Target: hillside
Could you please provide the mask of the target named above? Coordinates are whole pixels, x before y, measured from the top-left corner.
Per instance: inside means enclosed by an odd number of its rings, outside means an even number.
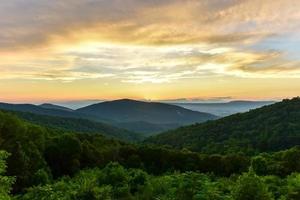
[[[187,171],[214,172],[217,174],[227,176],[234,173],[240,173],[247,170],[250,162],[248,157],[238,155],[234,156],[220,156],[220,163],[225,166],[232,162],[238,163],[235,168],[215,166],[215,167],[208,169],[206,164],[215,162],[215,157],[207,156],[189,152],[176,151],[154,146],[150,147],[146,145],[134,145],[107,138],[97,134],[83,134],[63,132],[35,125],[24,121],[9,113],[0,112],[0,149],[8,152],[12,155],[8,158],[8,168],[7,175],[16,177],[17,179],[14,185],[14,192],[24,192],[26,188],[36,185],[44,185],[51,182],[55,179],[66,175],[72,176],[77,173],[82,169],[97,167],[102,167],[111,162],[118,162],[128,168],[140,168],[152,174],[161,174],[165,172],[175,171]]]
[[[118,128],[108,124],[103,123],[85,119],[77,118],[72,118],[58,117],[43,115],[39,115],[27,112],[18,112],[14,111],[12,113],[25,120],[32,123],[43,126],[51,128],[59,129],[59,130],[83,133],[100,134],[109,138],[113,138],[125,141],[129,141],[133,142],[142,140],[143,136],[141,134]]]
[[[56,116],[64,117],[83,118],[90,118],[87,116],[82,114],[76,113],[75,112],[71,110],[61,109],[57,109],[57,106],[55,106],[47,104],[41,105],[39,106],[31,104],[14,104],[4,103],[0,103],[0,109],[4,110],[15,111],[28,112],[37,114],[41,115]]]
[[[184,127],[171,131],[166,132],[145,140],[149,143],[164,145],[169,145],[176,148],[186,148],[193,151],[209,153],[223,153],[244,151],[251,154],[266,151],[274,151],[288,148],[296,145],[300,145],[300,98],[296,98],[289,100],[284,100],[281,102],[250,111],[246,113],[237,114],[214,121]]]
[[[158,199],[195,199],[208,193],[207,199],[236,199],[231,197],[232,192],[242,190],[238,194],[242,193],[248,199],[254,199],[252,193],[256,194],[262,187],[271,188],[272,195],[277,195],[278,199],[298,199],[300,174],[299,161],[300,149],[296,147],[283,151],[270,154],[264,153],[252,158],[239,152],[226,155],[208,155],[196,153],[185,150],[181,151],[157,146],[135,145],[106,138],[98,134],[87,134],[69,133],[39,126],[26,122],[9,113],[0,112],[0,199],[10,199],[31,200],[48,199],[52,200],[63,199]],[[292,195],[297,198],[284,198]],[[250,184],[252,190],[247,190]]]
[[[118,100],[100,103],[88,106],[77,110],[77,112],[93,116],[110,119],[119,122],[135,122],[142,121],[157,124],[164,124],[177,123],[182,125],[185,124],[190,124],[209,120],[216,119],[216,116],[206,113],[192,111],[178,106],[161,103],[147,102],[138,101],[127,99],[121,99],[123,100]]]
[[[145,137],[158,134],[159,133],[180,127],[180,124],[173,123],[167,124],[161,124],[151,123],[143,121],[139,121],[135,122],[126,122],[114,123],[113,125],[117,127],[124,128],[122,129],[130,130],[134,132],[140,133]]]
[[[122,129],[127,129],[132,132],[138,132],[146,135],[150,135],[168,130],[177,128],[183,125],[189,125],[197,122],[201,122],[218,118],[215,116],[210,114],[193,111],[177,106],[159,103],[150,103],[125,99],[123,100],[119,100],[95,104],[75,110],[69,109],[64,107],[51,104],[43,104],[38,106],[31,104],[16,104],[0,103],[0,109],[10,111],[27,112],[40,115],[68,118],[75,118],[86,119],[112,125]]]

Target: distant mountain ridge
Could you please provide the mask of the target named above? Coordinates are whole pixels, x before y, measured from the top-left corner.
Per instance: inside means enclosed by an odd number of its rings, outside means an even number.
[[[44,103],[44,104],[39,105],[40,107],[48,109],[54,109],[68,111],[74,111],[74,110],[69,108],[53,104],[48,103]]]
[[[81,113],[101,117],[105,117],[114,120],[118,122],[129,122],[144,121],[152,123],[162,124],[167,123],[182,123],[180,124],[201,122],[218,118],[212,114],[206,113],[193,111],[177,106],[163,103],[149,102],[138,101],[129,99],[122,99],[120,100],[110,101],[91,105],[80,109],[75,110]]]
[[[172,103],[175,105],[183,107],[191,110],[198,111],[206,112],[222,117],[228,116],[236,113],[240,113],[249,111],[249,110],[258,108],[263,106],[268,105],[275,103],[275,101],[253,101],[239,100],[235,100],[237,101],[233,101],[218,103]]]
[[[37,114],[53,116],[73,117],[77,118],[84,117],[84,116],[79,115],[73,111],[72,110],[62,109],[57,109],[49,108],[49,106],[48,105],[46,109],[44,106],[39,106],[31,104],[16,104],[0,103],[0,109],[7,110],[16,111],[29,112]]]
[[[218,117],[207,113],[193,111],[174,105],[159,103],[145,102],[127,99],[121,99],[123,100],[118,100],[94,104],[75,110],[70,109],[52,104],[43,104],[38,106],[31,104],[12,104],[0,103],[0,109],[14,111],[28,112],[40,115],[57,116],[57,117],[72,118],[86,119],[100,122],[104,122],[121,128],[125,128],[132,131],[138,131],[142,133],[149,134],[161,132],[169,129],[173,129],[183,125],[193,124],[193,123],[216,119]]]
[[[236,114],[216,120],[184,127],[166,132],[150,138],[146,139],[145,143],[150,143],[164,145],[169,145],[176,148],[186,148],[194,151],[206,153],[215,153],[220,152],[227,153],[241,151],[252,154],[256,152],[276,151],[289,148],[300,144],[300,97],[289,100],[287,100],[243,113]]]

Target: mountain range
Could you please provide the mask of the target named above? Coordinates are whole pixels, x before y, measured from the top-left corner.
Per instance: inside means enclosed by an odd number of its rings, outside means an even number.
[[[75,111],[81,114],[91,116],[95,118],[105,118],[114,121],[114,124],[122,127],[124,124],[127,128],[131,129],[132,126],[137,126],[144,125],[157,127],[160,126],[166,126],[174,128],[184,125],[216,119],[218,117],[211,114],[202,112],[192,111],[178,106],[166,104],[165,103],[147,102],[133,100],[127,99],[118,100],[94,104],[77,110]]]
[[[299,144],[300,112],[300,98],[296,98],[258,109],[246,113],[233,115],[222,119],[180,128],[175,131],[169,131],[169,135],[164,133],[146,140],[146,146],[142,143],[132,144],[122,141],[112,139],[110,128],[85,119],[56,117],[16,111],[0,111],[0,161],[1,181],[0,188],[5,189],[0,191],[0,196],[11,188],[16,199],[59,199],[67,194],[67,199],[98,199],[103,196],[107,199],[157,199],[162,195],[153,195],[148,198],[149,194],[157,194],[160,190],[163,195],[168,187],[166,199],[178,195],[180,199],[194,199],[190,194],[191,189],[197,191],[201,188],[206,188],[205,192],[200,192],[197,198],[207,193],[211,194],[208,199],[255,199],[247,194],[254,193],[262,187],[271,189],[273,195],[281,194],[281,191],[291,191],[285,196],[294,198],[277,198],[278,199],[298,199],[300,163],[298,158],[300,154]],[[227,195],[239,188],[243,184],[242,190],[247,191],[246,198],[232,198]],[[97,134],[100,128],[108,133],[109,138]],[[164,142],[148,146],[161,136]],[[15,115],[32,120],[34,124],[26,122]],[[56,111],[64,108],[49,105]],[[115,131],[122,136],[124,132],[120,129]],[[262,194],[259,199],[267,199]],[[189,195],[182,196],[182,191]],[[3,199],[10,199],[7,194]],[[202,153],[192,152],[188,150],[198,151]],[[126,194],[135,194],[136,198],[132,196]],[[44,109],[50,109],[48,104]],[[285,150],[275,153],[279,149]],[[163,147],[159,144],[168,144]],[[247,190],[250,185],[252,190]],[[112,193],[112,197],[106,196]]]
[[[138,101],[127,99],[118,100],[98,103],[75,110],[70,109],[65,107],[52,104],[43,104],[39,105],[27,104],[14,104],[0,103],[0,109],[12,111],[27,112],[39,115],[43,115],[55,117],[83,119],[89,120],[89,121],[105,123],[115,127],[128,129],[128,130],[144,134],[149,135],[186,125],[203,122],[209,120],[213,120],[217,118],[217,116],[208,113],[193,111],[175,105],[171,105],[162,103],[155,103]],[[73,122],[74,120],[68,120]]]
[[[275,101],[250,101],[240,100],[238,101],[223,102],[215,103],[171,103],[174,105],[180,106],[191,110],[205,112],[213,114],[218,116],[223,117],[238,113],[244,112],[261,107],[267,105],[269,105],[275,103]]]

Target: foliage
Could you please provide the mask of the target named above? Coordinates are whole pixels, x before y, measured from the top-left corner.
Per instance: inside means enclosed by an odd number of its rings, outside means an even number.
[[[204,154],[192,152],[188,149],[176,150],[166,146],[160,146],[140,144],[130,144],[96,134],[77,133],[43,127],[22,121],[12,114],[0,112],[0,149],[4,150],[10,154],[0,151],[0,200],[8,198],[12,188],[12,198],[22,200],[36,199],[55,200],[82,200],[86,199],[105,200],[114,199],[133,200],[138,199],[152,200],[156,199],[167,200],[248,200],[270,199],[283,200],[298,200],[300,192],[300,148],[296,146],[292,148],[276,152],[263,152],[252,157],[242,152],[234,145],[229,148],[233,151],[222,155],[223,151],[212,154]]]
[[[70,118],[53,116],[41,115],[31,113],[27,112],[19,112],[15,111],[15,112],[9,111],[21,118],[29,122],[39,125],[64,131],[68,131],[80,133],[100,134],[110,138],[121,139],[119,140],[134,142],[143,140],[143,135],[138,133],[133,132],[110,125],[106,123],[98,122],[92,120],[80,118]]]
[[[91,169],[82,171],[72,178],[65,177],[53,183],[42,186],[36,186],[28,189],[25,195],[18,195],[16,199],[23,200],[37,200],[41,199],[54,200],[58,199],[69,200],[105,200],[112,199],[135,200],[141,199],[146,200],[158,199],[167,200],[241,200],[257,200],[286,199],[297,200],[299,196],[300,174],[294,174],[284,179],[277,178],[283,183],[280,187],[285,189],[276,194],[277,191],[271,188],[279,184],[269,181],[270,177],[257,176],[252,170],[237,177],[227,178],[221,178],[211,175],[194,172],[177,173],[167,174],[159,176],[152,176],[139,169],[127,169],[116,163],[111,163],[102,169]]]
[[[0,151],[0,200],[9,200],[10,198],[9,194],[10,194],[12,184],[13,184],[15,179],[13,177],[9,177],[2,174],[5,174],[7,166],[6,165],[6,161],[5,161],[9,155],[8,153],[4,151]]]
[[[287,188],[288,191],[286,197],[287,200],[296,200],[300,199],[300,174],[296,174],[296,173],[292,175],[287,178],[288,187]]]
[[[259,175],[273,175],[282,176],[280,177],[286,176],[294,172],[300,172],[300,148],[299,146],[287,150],[273,153],[270,154],[264,153],[261,154],[252,158],[252,166],[255,172]]]
[[[161,174],[170,171],[191,171],[210,172],[224,176],[228,176],[234,173],[240,173],[247,170],[251,159],[242,155],[229,155],[225,156],[213,155],[203,155],[186,151],[180,151],[160,147],[129,144],[115,140],[104,138],[102,135],[69,133],[45,128],[22,121],[11,114],[0,112],[0,148],[12,154],[8,160],[8,174],[17,177],[16,183],[14,185],[14,192],[21,192],[25,188],[43,183],[44,184],[50,182],[53,178],[55,179],[65,175],[74,175],[81,169],[97,167],[103,167],[111,161],[116,161],[129,168],[140,168],[152,174]]]
[[[269,200],[273,199],[271,193],[269,192],[267,187],[261,179],[262,178],[258,177],[252,170],[250,172],[246,173],[245,173],[238,178],[237,184],[233,191],[233,196],[235,200]]]
[[[240,113],[216,120],[184,127],[166,132],[150,138],[144,142],[149,143],[163,145],[169,145],[178,149],[186,148],[190,150],[205,153],[219,153],[223,154],[243,152],[249,155],[253,155],[262,152],[273,152],[293,147],[300,144],[300,136],[299,132],[300,126],[300,97],[289,100],[284,100],[280,102],[244,113]]]

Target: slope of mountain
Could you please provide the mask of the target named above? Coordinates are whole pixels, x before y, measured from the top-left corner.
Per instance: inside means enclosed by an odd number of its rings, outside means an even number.
[[[230,101],[232,102],[220,103],[174,103],[172,104],[177,105],[191,110],[205,112],[213,114],[222,117],[227,116],[238,113],[245,112],[249,111],[249,110],[258,108],[263,106],[268,105],[275,103],[274,101]]]
[[[53,104],[48,103],[44,103],[44,104],[39,105],[40,107],[48,109],[60,110],[69,111],[74,111],[72,109],[65,107]]]
[[[180,124],[174,124],[176,123],[170,124],[156,124],[142,121],[138,121],[136,122],[131,122],[115,123],[114,125],[117,127],[123,128],[129,130],[139,133],[142,133],[145,137],[158,134],[159,133],[180,127]]]
[[[73,117],[80,117],[78,114],[72,111],[67,111],[62,109],[58,109],[48,108],[50,107],[46,108],[42,106],[38,106],[31,104],[16,104],[0,103],[0,109],[5,110],[16,111],[29,112],[37,114],[54,116]]]
[[[46,127],[58,129],[64,131],[69,131],[73,132],[82,133],[100,134],[109,138],[113,138],[118,139],[124,141],[132,141],[130,142],[140,141],[143,139],[142,135],[137,133],[122,129],[103,123],[93,121],[85,119],[75,118],[56,117],[52,116],[43,115],[39,115],[27,112],[7,111],[29,122]]]
[[[211,114],[193,111],[178,106],[161,103],[157,103],[137,101],[128,99],[121,99],[123,100],[118,100],[100,103],[85,107],[77,110],[77,112],[97,117],[110,119],[119,122],[135,122],[142,121],[150,123],[159,124],[164,124],[177,123],[182,125],[185,124],[190,124],[210,120],[218,118]]]
[[[217,195],[217,199],[234,199],[227,195],[241,186],[241,180],[245,180],[243,190],[250,185],[255,187],[250,192],[256,191],[258,187],[272,188],[273,194],[280,194],[288,188],[290,192],[280,199],[298,199],[299,184],[299,161],[300,149],[296,147],[288,150],[270,154],[264,153],[251,158],[238,152],[234,154],[224,155],[207,155],[190,152],[145,145],[135,145],[106,138],[97,134],[87,134],[69,133],[39,126],[21,120],[13,115],[0,111],[0,152],[1,190],[2,199],[18,199],[22,200],[59,199],[63,196],[67,196],[67,199],[98,199],[103,196],[107,199],[157,199],[161,197],[168,199],[178,194],[179,199],[191,199],[191,186],[194,191],[200,191],[200,196],[208,192],[213,198]],[[11,186],[13,198],[9,198]],[[194,182],[199,183],[195,187]],[[246,173],[250,167],[251,171]],[[249,197],[247,192],[245,197]]]
[[[175,130],[166,132],[150,138],[144,142],[165,145],[169,145],[178,148],[187,148],[194,151],[209,153],[223,152],[223,153],[243,151],[249,153],[253,153],[265,151],[273,151],[285,149],[296,145],[300,145],[300,98],[296,98],[289,100],[284,100],[281,102],[250,111],[246,113],[237,114],[216,120],[190,126],[183,127]]]
[[[77,118],[81,118],[100,121],[105,122],[110,121],[105,119],[100,119],[99,116],[96,120],[94,117],[81,113],[79,113],[70,109],[50,104],[44,104],[37,106],[38,105],[28,104],[16,104],[0,103],[0,109],[5,110],[11,111],[28,112],[40,115],[54,116],[58,117]]]
[[[124,128],[134,132],[138,131],[145,134],[152,134],[168,130],[177,128],[183,125],[187,125],[199,122],[203,122],[209,120],[216,119],[217,117],[213,115],[189,110],[178,106],[160,103],[150,103],[125,99],[123,100],[119,100],[95,104],[76,110],[72,110],[64,107],[51,104],[43,104],[38,106],[31,104],[12,104],[0,103],[0,109],[12,111],[28,112],[40,115],[54,116],[57,117],[86,119],[109,124],[124,129]]]

